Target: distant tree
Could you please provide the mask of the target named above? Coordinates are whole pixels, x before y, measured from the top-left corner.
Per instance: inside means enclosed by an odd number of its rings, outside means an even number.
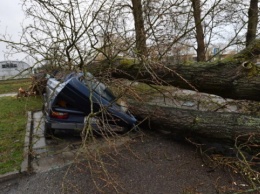
[[[24,0],[23,6],[28,19],[30,18],[31,23],[23,28],[23,32],[19,43],[9,42],[12,47],[13,48],[34,57],[36,63],[43,64],[47,63],[61,66],[65,65],[67,67],[82,69],[83,65],[92,60],[96,54],[96,50],[91,48],[98,43],[96,42],[90,42],[94,39],[92,31],[94,23],[97,17],[105,5],[106,0],[95,2],[97,1],[71,0],[66,0],[46,1],[38,0],[32,1],[28,0]],[[82,8],[87,6],[87,9]]]

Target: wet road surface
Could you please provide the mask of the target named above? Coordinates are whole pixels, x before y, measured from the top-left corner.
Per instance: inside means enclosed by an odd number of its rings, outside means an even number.
[[[31,166],[33,170],[31,174],[8,181],[0,183],[0,194],[20,194],[73,193],[104,193],[155,194],[177,194],[182,193],[201,194],[208,194],[221,193],[225,191],[232,191],[236,190],[243,185],[244,190],[246,184],[238,175],[219,168],[213,169],[205,166],[194,147],[185,143],[176,141],[173,136],[151,131],[143,131],[122,135],[106,137],[96,137],[87,140],[86,144],[82,146],[81,139],[79,134],[57,133],[55,137],[50,140],[46,140],[43,135],[43,120],[41,112],[37,112],[33,116],[34,131],[32,141],[32,157]]]

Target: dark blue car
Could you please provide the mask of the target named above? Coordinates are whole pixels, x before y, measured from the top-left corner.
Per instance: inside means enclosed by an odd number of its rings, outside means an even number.
[[[108,132],[124,132],[132,129],[135,127],[136,121],[135,117],[125,109],[125,107],[117,103],[117,99],[107,87],[102,83],[98,81],[88,72],[85,76],[81,73],[71,73],[61,82],[54,78],[49,78],[47,82],[46,91],[44,95],[44,106],[43,110],[45,118],[45,129],[44,133],[47,138],[53,135],[55,130],[81,130],[89,124],[94,131],[101,133],[105,131]]]

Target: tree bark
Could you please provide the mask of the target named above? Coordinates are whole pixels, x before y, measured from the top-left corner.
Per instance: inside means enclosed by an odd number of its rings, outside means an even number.
[[[168,66],[160,64],[150,64],[149,67],[146,63],[142,65],[138,64],[130,64],[120,63],[109,65],[105,62],[101,63],[97,65],[89,66],[88,70],[97,76],[104,75],[105,70],[115,78],[125,78],[150,83],[170,85],[186,89],[190,89],[218,95],[227,98],[239,99],[260,100],[260,67],[252,61],[260,54],[260,41],[258,40],[247,48],[235,56],[220,61],[189,64],[181,64]]]
[[[169,107],[155,105],[147,103],[143,104],[138,102],[130,102],[130,108],[131,112],[148,127],[157,130],[168,131],[173,133],[177,135],[188,137],[195,137],[206,138],[214,140],[221,142],[234,143],[237,138],[242,137],[239,141],[246,141],[250,135],[255,135],[259,136],[256,138],[254,143],[259,143],[260,125],[260,118],[251,115],[234,113],[222,112],[201,111],[184,109]]]
[[[196,48],[197,54],[197,61],[205,61],[205,51],[204,36],[202,23],[201,16],[200,0],[190,0],[192,1],[193,15],[195,23],[197,45],[197,50]]]
[[[186,90],[181,90],[174,87],[160,87],[156,89],[153,87],[145,86],[140,83],[136,83],[131,90],[137,89],[136,96],[140,95],[140,99],[134,99],[132,95],[128,93],[128,103],[130,111],[142,124],[146,128],[150,128],[162,131],[167,131],[179,136],[190,137],[195,137],[214,140],[217,142],[230,143],[233,145],[236,140],[239,143],[248,141],[249,137],[251,137],[251,143],[260,143],[260,120],[259,116],[260,104],[256,102],[240,100],[224,99],[218,96]]]
[[[215,112],[219,112],[236,113],[260,116],[259,109],[260,111],[260,104],[256,101],[240,100],[226,99],[219,96],[210,94],[197,92],[190,90],[180,89],[175,87],[169,86],[158,86],[152,85],[136,82],[134,82],[133,86],[128,86],[123,83],[119,83],[123,86],[120,87],[126,88],[130,91],[135,91],[132,93],[124,92],[128,99],[132,99],[135,101],[132,96],[139,96],[139,102],[146,104],[158,105],[160,107],[170,107],[180,109],[194,110],[198,111]]]
[[[135,28],[136,40],[136,44],[137,54],[142,56],[140,57],[147,57],[147,52],[146,39],[146,35],[144,25],[143,13],[142,6],[142,1],[140,0],[132,0],[132,10],[134,18]]]
[[[248,27],[246,37],[246,46],[250,45],[251,42],[255,40],[257,31],[258,17],[258,0],[251,0],[250,2],[250,6],[248,12]]]
[[[171,132],[178,135],[188,137],[197,137],[215,140],[218,142],[228,142],[233,144],[239,136],[239,141],[246,141],[250,135],[256,137],[253,142],[260,144],[260,119],[259,114],[260,106],[259,102],[242,100],[223,99],[219,96],[196,92],[189,90],[181,90],[177,88],[169,86],[150,86],[142,83],[134,82],[134,84],[122,82],[118,79],[117,83],[120,84],[122,88],[127,88],[127,91],[123,92],[131,113],[138,119],[144,128],[151,128],[157,130]]]

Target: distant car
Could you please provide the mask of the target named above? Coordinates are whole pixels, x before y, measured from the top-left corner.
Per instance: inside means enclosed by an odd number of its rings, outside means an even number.
[[[44,133],[47,138],[53,135],[55,130],[82,130],[86,124],[89,115],[89,120],[94,131],[101,132],[104,128],[114,131],[125,132],[135,127],[136,121],[134,116],[122,106],[117,103],[117,99],[107,87],[102,83],[98,81],[88,72],[85,76],[81,73],[70,73],[62,82],[54,78],[49,78],[47,82],[46,91],[44,95],[44,101],[43,110],[45,121],[45,126]]]

